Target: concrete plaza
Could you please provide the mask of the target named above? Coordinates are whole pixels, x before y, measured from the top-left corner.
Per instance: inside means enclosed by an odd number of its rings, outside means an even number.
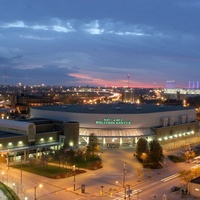
[[[175,164],[166,159],[165,160],[163,169],[157,170],[144,170],[141,165],[133,155],[134,151],[135,151],[133,147],[126,148],[112,149],[101,149],[101,155],[103,163],[103,168],[95,171],[87,170],[87,173],[77,175],[74,183],[74,177],[59,179],[51,179],[15,169],[11,167],[1,165],[2,171],[5,171],[2,181],[11,187],[19,195],[22,200],[33,200],[35,195],[35,186],[36,190],[37,199],[46,200],[64,200],[68,199],[75,200],[98,199],[104,200],[115,199],[115,200],[124,198],[125,188],[123,188],[123,184],[129,186],[132,192],[130,199],[142,199],[146,200],[146,199],[153,200],[155,191],[157,186],[152,187],[152,191],[150,195],[144,190],[148,191],[150,184],[159,183],[160,180],[181,170],[190,167],[184,163],[179,164]],[[189,140],[185,146],[182,145],[183,141],[178,142],[175,149],[172,148],[172,144],[163,145],[165,155],[178,152],[183,148],[185,148],[190,144],[194,144],[198,142],[198,138],[194,137]],[[161,197],[164,192],[168,193],[172,200],[174,199],[178,200],[179,196],[169,193],[171,185],[180,181],[176,178],[176,182],[166,183],[164,189],[160,188],[160,194],[158,191],[157,197]],[[81,185],[85,184],[85,193],[81,193]],[[38,183],[43,183],[43,188],[36,187],[40,184]],[[144,198],[145,194],[149,198],[144,199]],[[192,197],[187,196],[187,199],[192,199]],[[140,194],[140,188],[144,188]],[[143,176],[139,175],[142,170]],[[74,192],[74,184],[76,189]]]

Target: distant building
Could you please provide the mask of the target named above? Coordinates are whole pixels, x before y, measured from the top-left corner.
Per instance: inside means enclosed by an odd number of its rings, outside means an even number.
[[[164,94],[165,98],[172,98],[182,100],[186,99],[186,97],[195,96],[200,95],[200,89],[184,88],[165,88],[164,91],[163,96]]]
[[[132,102],[131,103],[135,102],[134,95],[134,90],[131,88],[125,88],[122,92],[122,102],[130,102],[128,103]]]
[[[28,114],[29,112],[30,107],[39,106],[49,105],[53,105],[54,101],[52,96],[51,95],[49,96],[42,94],[28,94],[24,93],[16,96],[15,102],[15,106],[19,113],[23,113]]]
[[[13,110],[8,108],[0,108],[0,119],[9,119],[10,117],[10,113],[14,111]]]
[[[188,191],[190,195],[200,198],[200,177],[198,177],[194,179],[189,182],[188,187]]]

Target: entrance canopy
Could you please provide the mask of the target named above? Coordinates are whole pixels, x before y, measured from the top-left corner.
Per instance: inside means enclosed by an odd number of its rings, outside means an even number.
[[[92,129],[80,128],[79,131],[79,136],[87,137],[91,134],[93,133],[97,137],[119,137],[123,138],[124,137],[137,137],[146,136],[155,135],[155,133],[150,129]]]

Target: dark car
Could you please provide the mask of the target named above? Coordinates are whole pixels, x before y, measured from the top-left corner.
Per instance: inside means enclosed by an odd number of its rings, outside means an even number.
[[[180,190],[180,187],[176,186],[173,186],[171,189],[172,193],[173,192]]]

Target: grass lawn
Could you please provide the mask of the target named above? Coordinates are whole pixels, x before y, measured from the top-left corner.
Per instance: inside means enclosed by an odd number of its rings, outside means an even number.
[[[1,182],[0,183],[0,189],[7,198],[9,200],[20,200],[20,199],[17,195],[12,189]],[[4,197],[0,197],[1,200],[1,198],[4,199]]]
[[[22,166],[22,170],[25,171],[35,174],[43,176],[50,178],[64,178],[69,177],[74,175],[74,171],[73,171],[70,169],[65,168],[57,166],[49,165],[45,166],[38,164],[23,164]],[[86,171],[77,169],[75,171],[76,174],[84,173]],[[21,170],[21,165],[14,165],[13,168],[16,168]]]

